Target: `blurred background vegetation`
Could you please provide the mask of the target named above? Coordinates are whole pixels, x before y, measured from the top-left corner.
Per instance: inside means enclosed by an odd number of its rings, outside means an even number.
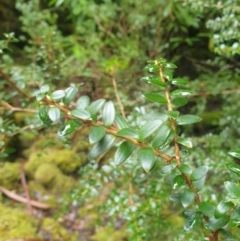
[[[37,219],[32,220],[31,216],[26,215],[26,204],[16,202],[2,194],[0,208],[0,241],[17,238],[36,238],[48,240],[115,241],[134,240],[204,240],[203,230],[196,230],[190,233],[183,231],[184,220],[177,204],[169,202],[168,195],[172,192],[170,177],[166,180],[159,171],[160,162],[151,173],[144,173],[133,155],[122,167],[115,167],[111,151],[94,162],[89,162],[87,156],[90,147],[87,138],[88,129],[82,129],[73,135],[59,139],[56,135],[56,127],[47,128],[42,124],[36,112],[37,106],[34,101],[41,85],[48,84],[52,89],[63,88],[74,83],[79,89],[78,95],[89,95],[92,101],[99,98],[111,99],[117,103],[112,80],[116,80],[119,94],[124,106],[127,118],[133,126],[139,125],[140,117],[157,110],[154,105],[144,100],[141,96],[146,87],[139,82],[146,60],[161,57],[167,58],[178,66],[175,76],[190,80],[190,88],[196,93],[189,98],[188,105],[179,110],[183,113],[193,113],[202,117],[204,121],[185,130],[194,142],[194,148],[186,160],[191,166],[209,165],[210,169],[202,196],[203,200],[214,202],[224,196],[223,183],[226,179],[234,179],[225,168],[226,162],[231,159],[226,153],[231,149],[240,147],[240,117],[239,113],[240,71],[240,0],[219,1],[215,0],[154,0],[150,1],[132,0],[17,0],[13,1],[1,0],[0,5],[0,102],[0,186],[8,190],[13,190],[20,195],[24,194],[23,179],[20,174],[24,172],[31,198],[53,206],[48,211],[32,210]]]

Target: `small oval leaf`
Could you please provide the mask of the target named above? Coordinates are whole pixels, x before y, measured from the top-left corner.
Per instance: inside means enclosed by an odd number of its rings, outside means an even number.
[[[115,117],[115,122],[117,126],[120,130],[125,128],[129,128],[130,127],[126,119],[120,115],[118,113]]]
[[[169,164],[162,167],[161,172],[162,174],[166,174],[172,171],[178,164],[176,161],[174,161]]]
[[[198,116],[194,115],[182,115],[180,116],[176,119],[177,124],[180,125],[186,125],[196,123],[201,121],[203,119]]]
[[[188,148],[192,148],[193,147],[192,143],[189,139],[183,138],[178,138],[177,140],[177,144],[178,143],[182,145],[187,147]]]
[[[193,203],[195,197],[195,193],[190,189],[186,190],[182,193],[181,199],[181,202],[184,208],[188,207],[191,203]]]
[[[39,108],[39,117],[44,124],[51,124],[52,122],[53,121],[49,118],[48,111],[47,107],[45,105],[41,105]]]
[[[163,123],[165,124],[161,125],[156,134],[154,138],[153,137],[152,146],[155,148],[161,147],[164,144],[171,132],[171,127],[167,124],[169,123]]]
[[[240,165],[238,164],[233,163],[230,163],[226,164],[227,168],[233,173],[240,177]]]
[[[65,90],[65,94],[66,93],[63,99],[63,101],[66,105],[70,103],[70,102],[74,100],[77,94],[78,90],[76,87],[72,87],[72,86],[68,88]]]
[[[139,137],[137,131],[133,130],[135,129],[129,128],[124,128],[119,131],[117,133],[118,136],[126,137],[130,137],[136,139],[140,138]]]
[[[141,148],[139,152],[139,157],[142,167],[143,168],[145,172],[149,172],[151,170],[155,163],[155,156],[153,151],[152,148],[147,147],[145,148]]]
[[[102,107],[104,104],[106,100],[104,99],[101,99],[97,100],[91,103],[87,108],[87,110],[92,114],[90,115],[95,115]]]
[[[208,222],[206,223],[205,228],[210,231],[215,231],[220,229],[224,227],[229,221],[229,217],[227,216],[222,216],[222,217],[218,219],[210,218]]]
[[[173,91],[173,93],[172,91],[170,95],[174,97],[175,96],[188,96],[193,94],[193,92],[188,90],[180,89],[176,90]]]
[[[81,109],[75,109],[71,111],[71,115],[78,118],[82,119],[87,120],[91,119],[91,115],[87,110]]]
[[[181,175],[177,175],[173,180],[172,186],[173,184],[173,189],[176,189],[184,185],[186,181],[185,180],[183,176]]]
[[[64,98],[66,94],[64,90],[57,90],[53,92],[52,93],[50,96],[52,100],[56,101],[60,100]]]
[[[84,109],[88,107],[90,102],[90,98],[88,96],[84,95],[85,96],[81,96],[77,101],[76,104],[76,108],[79,109]]]
[[[143,94],[144,97],[149,100],[154,102],[162,104],[166,104],[167,102],[167,100],[165,98],[158,94],[152,93],[147,93]]]
[[[121,143],[117,150],[115,154],[115,159],[114,157],[115,163],[117,166],[121,164],[129,158],[133,152],[135,148],[135,145],[133,143],[126,141],[122,143]]]
[[[40,90],[41,94],[45,94],[48,93],[50,89],[49,85],[45,85],[41,86]]]
[[[107,127],[112,125],[114,121],[115,117],[115,108],[112,101],[107,101],[103,109],[102,115],[102,119],[105,126],[107,126]]]
[[[176,78],[172,80],[171,83],[171,84],[179,86],[187,86],[189,83],[187,80],[179,78]]]
[[[143,68],[144,71],[153,72],[158,72],[160,68],[158,65],[152,64],[147,64],[149,65],[145,66],[144,70]]]
[[[208,170],[208,166],[201,166],[199,167],[193,171],[190,177],[192,181],[196,181],[202,178],[207,174]]]
[[[70,120],[68,121],[58,129],[58,136],[62,137],[63,136],[70,134],[77,130],[82,124],[82,122],[78,120]]]
[[[140,126],[139,135],[139,139],[142,140],[150,136],[163,122],[164,121],[158,120],[152,120],[154,121],[150,121],[145,124],[141,127]]]
[[[95,143],[99,141],[105,136],[106,132],[105,128],[101,126],[97,126],[93,127],[90,131],[89,136],[89,140],[90,144],[91,144]]]
[[[165,68],[174,69],[178,67],[176,65],[172,63],[166,62],[167,63],[163,63],[163,65]]]
[[[238,159],[240,159],[240,150],[235,150],[228,152],[228,154]]]
[[[199,206],[199,208],[203,215],[204,215],[210,218],[214,217],[214,213],[215,209],[213,205],[208,202],[201,202]]]
[[[162,87],[166,87],[166,84],[161,80],[159,76],[149,75],[147,76],[145,76],[140,79],[140,81],[146,82],[152,84]]]
[[[227,215],[227,211],[228,213],[234,206],[235,205],[231,202],[225,202],[223,199],[217,206],[214,213],[215,218],[219,218],[224,215]]]
[[[188,103],[187,99],[181,97],[173,99],[172,104],[174,107],[180,107],[186,105]]]
[[[57,107],[50,107],[48,111],[48,115],[51,120],[51,121],[55,123],[59,121],[61,117],[61,112],[59,108]]]
[[[240,198],[240,186],[235,183],[227,181],[224,183],[225,187],[230,194],[234,197],[236,198]]]

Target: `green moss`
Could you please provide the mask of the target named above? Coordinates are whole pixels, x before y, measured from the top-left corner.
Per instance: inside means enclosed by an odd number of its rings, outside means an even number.
[[[14,183],[18,182],[20,179],[20,163],[7,163],[7,162],[2,166],[0,168],[0,181],[1,185],[5,187],[6,188],[12,188],[14,187]]]
[[[52,241],[78,241],[77,234],[69,233],[67,231],[63,226],[53,219],[49,218],[45,218],[43,221],[42,225],[41,232],[43,235],[43,236],[47,236]]]
[[[11,209],[13,208],[6,207],[0,203],[0,241],[5,241],[11,239],[18,239],[22,238],[26,239],[31,238],[37,238],[37,224],[36,219],[33,218],[25,213],[22,212],[16,209]]]

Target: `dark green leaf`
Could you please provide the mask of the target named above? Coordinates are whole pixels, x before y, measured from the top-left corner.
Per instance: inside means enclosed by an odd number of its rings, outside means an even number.
[[[128,123],[125,118],[120,115],[117,114],[115,117],[115,122],[118,128],[120,129],[129,128],[130,127]]]
[[[149,172],[151,170],[155,163],[155,155],[152,149],[152,148],[147,147],[145,148],[141,148],[139,152],[139,156],[142,167],[143,168],[145,172]]]
[[[166,62],[166,59],[162,58],[158,58],[157,61],[162,64]]]
[[[225,187],[230,194],[234,197],[236,198],[240,198],[240,186],[235,183],[227,181],[224,183]]]
[[[240,177],[240,165],[238,164],[233,163],[230,163],[226,164],[227,168],[233,173]]]
[[[240,159],[240,150],[235,150],[228,152],[228,154],[238,159]]]
[[[175,91],[171,92],[171,96],[186,96],[194,94],[192,92],[192,91],[181,89],[177,89],[179,90],[173,90]]]
[[[198,191],[201,190],[205,183],[206,177],[205,175],[204,177],[203,177],[200,179],[196,181],[193,181],[193,184],[194,186]]]
[[[183,159],[189,156],[190,154],[190,153],[189,149],[182,149],[180,152],[182,160]]]
[[[191,174],[192,170],[191,169],[188,165],[184,164],[182,164],[179,169],[182,173],[189,174]]]
[[[145,66],[144,70],[143,68],[144,71],[153,72],[157,72],[161,69],[160,68],[158,65],[152,64],[147,64],[149,65]]]
[[[183,138],[179,138],[177,139],[177,143],[178,143],[189,148],[192,148],[192,143],[189,139]]]
[[[48,115],[51,120],[51,121],[55,123],[59,121],[61,117],[61,112],[59,108],[57,107],[50,107],[48,111]]]
[[[175,194],[171,194],[169,197],[169,200],[175,202],[181,202],[181,193],[173,193]]]
[[[93,127],[90,131],[89,136],[89,140],[90,144],[91,144],[95,143],[99,141],[105,136],[106,132],[105,128],[101,126],[97,126]]]
[[[91,115],[95,115],[102,107],[104,104],[106,100],[104,99],[101,99],[97,100],[91,103],[87,108],[87,109],[90,113]]]
[[[171,132],[172,129],[171,128],[168,124],[169,123],[163,123],[165,124],[161,125],[152,141],[152,146],[155,148],[161,147],[166,141]]]
[[[139,139],[142,140],[146,138],[152,134],[162,123],[162,121],[160,120],[152,120],[154,121],[150,121],[145,124],[140,128],[139,133]]]
[[[77,101],[76,104],[76,108],[79,109],[84,109],[88,107],[90,102],[90,98],[88,96],[84,95],[85,96],[81,96]]]
[[[179,78],[175,78],[177,79],[174,79],[170,82],[174,85],[181,86],[185,86],[189,84],[189,82],[187,80]]]
[[[92,160],[96,159],[97,157],[105,152],[109,149],[110,149],[114,142],[115,138],[114,136],[108,134],[104,136],[99,142],[95,143],[89,153],[89,159]]]
[[[224,227],[229,221],[229,217],[227,216],[222,216],[222,217],[218,219],[210,218],[208,222],[206,223],[205,228],[210,231],[215,231]]]
[[[121,143],[119,147],[117,148],[117,152],[116,150],[114,161],[115,159],[115,163],[117,166],[121,164],[129,158],[133,152],[135,148],[135,145],[133,143],[126,141],[122,143]]]
[[[201,166],[199,167],[193,171],[190,177],[192,181],[196,181],[202,178],[207,174],[208,170],[208,166]]]
[[[199,116],[193,115],[183,115],[179,116],[176,120],[177,124],[180,125],[186,125],[196,123],[201,121],[202,120]]]
[[[176,119],[179,115],[179,111],[168,111],[168,113],[167,113],[169,117],[170,117],[174,119]]]
[[[112,101],[107,101],[103,109],[102,115],[102,119],[105,126],[107,126],[107,127],[112,125],[114,121],[115,117],[115,108]]]
[[[81,109],[75,109],[71,111],[71,115],[78,118],[82,119],[87,120],[91,119],[91,115],[90,114],[87,110]]]
[[[181,199],[181,202],[184,208],[188,207],[194,200],[195,196],[195,193],[190,189],[186,190],[182,193]]]
[[[52,93],[50,96],[52,100],[56,101],[60,100],[64,98],[66,94],[64,90],[57,90],[53,92]]]
[[[176,189],[184,185],[186,181],[185,180],[183,176],[181,175],[177,175],[173,180],[173,189]]]
[[[162,87],[166,87],[166,84],[161,80],[159,76],[149,75],[147,76],[145,76],[140,79],[140,81],[146,82],[149,83]]]
[[[230,225],[231,227],[235,227],[240,226],[240,207],[238,206],[239,207],[235,208],[230,217]]]
[[[166,68],[174,69],[178,67],[175,65],[175,64],[167,62],[168,63],[163,63],[163,66]]]
[[[152,93],[146,93],[142,95],[144,96],[144,97],[149,100],[157,103],[166,104],[167,102],[167,100],[165,98],[158,94]]]
[[[40,90],[41,94],[45,94],[48,93],[50,89],[49,85],[45,85],[41,86]]]
[[[44,124],[51,124],[52,122],[48,115],[48,110],[46,106],[45,105],[41,105],[39,108],[39,117]]]
[[[201,202],[199,206],[199,208],[203,215],[208,216],[206,217],[213,218],[214,216],[214,211],[215,209],[213,205],[212,205],[208,202]]]
[[[202,216],[201,213],[197,212],[192,215],[193,216],[188,217],[185,223],[184,228],[185,231],[189,231],[198,226],[199,226],[202,220]]]
[[[180,107],[186,105],[188,103],[187,99],[180,97],[179,98],[175,98],[172,102],[172,105],[175,107]]]
[[[164,70],[163,73],[164,78],[168,80],[169,81],[171,81],[173,76],[172,72]]]
[[[135,129],[129,128],[124,128],[119,131],[117,133],[118,136],[129,137],[136,139],[140,138],[139,137],[137,131],[133,130]]]
[[[58,130],[58,136],[62,137],[63,136],[70,134],[77,130],[82,124],[82,122],[77,120],[70,120],[68,121],[61,126]]]
[[[66,93],[63,99],[63,101],[65,104],[69,104],[70,102],[74,100],[77,94],[78,90],[76,87],[70,87],[66,89],[65,92]]]
[[[173,162],[172,162],[169,164],[162,167],[161,172],[162,174],[166,174],[170,172],[176,167],[178,163],[175,161]]]
[[[162,149],[168,146],[173,140],[176,134],[172,129],[169,135],[163,144],[159,147],[157,148]]]
[[[227,212],[231,210],[233,208],[234,204],[230,202],[225,202],[223,199],[217,206],[214,213],[215,218],[219,218],[224,215],[227,215]]]
[[[196,211],[194,210],[189,209],[185,209],[184,211],[183,209],[182,215],[184,218],[188,218],[191,217],[191,216],[196,214]]]

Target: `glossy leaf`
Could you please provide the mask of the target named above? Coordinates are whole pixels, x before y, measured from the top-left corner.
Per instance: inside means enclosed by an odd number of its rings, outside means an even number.
[[[157,148],[162,149],[168,146],[174,139],[176,133],[175,133],[172,129],[169,135],[165,141],[162,145]]]
[[[152,73],[153,72],[158,72],[160,68],[158,65],[152,64],[147,64],[149,65],[145,66],[146,67],[142,70],[147,71]]]
[[[230,194],[234,197],[236,198],[240,198],[240,186],[235,183],[227,181],[224,183],[225,187]]]
[[[196,181],[202,178],[207,174],[208,170],[208,166],[201,166],[199,167],[193,171],[190,177],[192,181]]]
[[[64,90],[57,90],[53,92],[52,92],[51,96],[50,94],[51,99],[56,101],[60,100],[64,98],[66,94]]]
[[[139,157],[142,167],[143,168],[145,172],[149,172],[151,170],[155,163],[155,155],[152,149],[152,148],[147,147],[145,148],[141,148],[139,152]]]
[[[239,178],[240,176],[240,165],[233,163],[229,163],[225,165],[227,166],[227,168],[233,173],[237,175]]]
[[[49,119],[48,111],[47,107],[45,105],[41,105],[39,108],[39,117],[44,124],[51,124],[52,122],[50,118]]]
[[[193,184],[195,188],[199,191],[203,188],[204,184],[205,184],[206,176],[205,176],[200,179],[196,181],[193,181]]]
[[[48,111],[48,115],[51,120],[51,121],[55,123],[59,121],[61,117],[61,112],[59,108],[57,107],[50,107]]]
[[[240,159],[240,150],[235,150],[228,152],[228,154],[238,159]]]
[[[179,78],[176,78],[172,80],[171,83],[171,84],[179,86],[187,86],[189,83],[187,80]]]
[[[169,200],[175,202],[179,202],[180,204],[181,200],[181,193],[173,193],[175,194],[171,194],[169,197]]]
[[[172,105],[175,107],[180,107],[186,105],[188,103],[187,99],[180,97],[178,98],[176,98],[172,100]]]
[[[176,189],[184,185],[186,181],[185,180],[183,176],[181,175],[177,175],[173,180],[172,186],[173,184],[173,189]]]
[[[121,143],[119,147],[118,147],[116,152],[115,155],[114,159],[115,163],[117,166],[122,164],[124,162],[130,157],[133,152],[135,148],[135,145],[133,143],[126,141],[122,143]]]
[[[140,138],[139,137],[138,132],[131,128],[124,128],[119,131],[117,133],[118,136],[126,137],[130,137],[136,139]]]
[[[201,213],[197,212],[192,215],[193,216],[188,217],[184,225],[184,229],[185,231],[189,231],[198,226],[199,226],[202,220],[202,216]]]
[[[37,95],[36,96],[36,100],[39,102],[43,99],[45,98],[45,94],[39,94]]]
[[[178,163],[175,161],[173,162],[172,162],[169,164],[162,167],[161,172],[162,174],[166,174],[170,172],[176,167]]]
[[[95,143],[89,153],[89,159],[92,160],[96,159],[97,157],[105,152],[109,149],[110,149],[114,142],[115,138],[115,137],[109,134],[108,134],[104,136],[99,142]]]
[[[90,144],[91,144],[95,143],[99,141],[105,136],[106,132],[105,128],[101,126],[94,126],[96,127],[92,127],[92,129],[90,131],[89,136],[89,140]]]
[[[180,116],[176,119],[177,124],[180,125],[184,125],[193,124],[201,121],[203,119],[198,116],[194,115],[182,115]]]
[[[107,103],[106,101],[104,108],[103,107],[102,118],[103,122],[106,127],[107,125],[107,127],[112,125],[114,121],[115,117],[115,109],[114,105],[112,101],[108,101]]]
[[[120,115],[117,114],[115,117],[115,122],[117,126],[120,130],[125,128],[129,128],[130,127],[126,119]]]
[[[159,76],[149,75],[147,76],[145,76],[140,79],[140,81],[146,82],[149,83],[162,87],[166,87],[166,84],[161,80]]]
[[[65,92],[66,93],[63,99],[63,102],[66,104],[68,104],[76,98],[78,90],[76,87],[70,87],[66,89]]]
[[[176,65],[172,63],[166,62],[167,63],[163,63],[163,66],[166,68],[172,69],[176,69],[178,67]]]
[[[49,85],[45,85],[41,86],[40,90],[41,94],[45,94],[48,93],[50,89]]]
[[[89,111],[91,115],[95,115],[102,107],[104,104],[106,100],[104,99],[100,99],[98,100],[97,100],[93,102],[86,108],[87,110],[88,111]]]
[[[167,113],[169,117],[174,118],[172,119],[176,119],[179,115],[180,114],[179,111],[168,111],[168,113]]]
[[[215,209],[213,205],[212,205],[208,202],[201,202],[199,206],[199,208],[203,215],[208,216],[206,217],[212,218],[214,217],[214,213]]]
[[[239,228],[240,224],[240,206],[236,207],[238,208],[235,208],[230,217],[230,226],[232,227],[236,227],[238,226]]]
[[[227,212],[231,210],[234,206],[234,204],[230,202],[225,202],[223,199],[217,206],[214,213],[215,218],[219,218],[224,215],[227,215]]]
[[[208,222],[206,223],[205,228],[210,231],[215,231],[220,229],[224,227],[229,221],[229,217],[225,215],[218,219],[210,218]]]
[[[178,143],[182,145],[187,147],[188,148],[192,148],[193,147],[192,143],[189,139],[183,138],[178,138],[177,140],[177,144]]]
[[[196,211],[191,209],[186,209],[182,211],[182,215],[184,218],[188,218],[191,217],[191,216],[196,214]]]
[[[89,106],[90,102],[90,98],[88,96],[84,95],[85,96],[81,96],[77,101],[76,104],[76,108],[79,109],[85,109]]]
[[[171,81],[173,77],[173,76],[172,72],[164,70],[163,73],[164,78],[168,80],[169,81]]]
[[[72,133],[78,129],[82,124],[82,122],[78,120],[70,120],[66,122],[58,129],[57,135],[61,137]]]
[[[152,145],[154,148],[158,148],[158,147],[162,146],[167,139],[171,132],[171,127],[167,124],[169,123],[164,123],[158,130],[156,134],[153,139],[152,144]]]
[[[154,121],[150,121],[145,124],[140,128],[139,133],[139,139],[142,140],[150,136],[154,131],[158,129],[158,128],[162,123],[162,121],[160,120],[152,120]]]
[[[91,115],[87,110],[81,109],[75,109],[71,111],[71,115],[78,118],[82,119],[87,120],[91,119]]]
[[[188,90],[180,89],[176,89],[178,90],[174,90],[173,93],[172,91],[170,95],[173,96],[188,96],[193,94],[193,92]]]
[[[166,59],[162,58],[158,58],[157,61],[162,64],[166,62]]]
[[[192,170],[191,169],[188,165],[184,164],[182,164],[179,169],[182,173],[189,174],[191,174]]]
[[[162,104],[166,104],[167,102],[167,100],[165,98],[158,94],[152,93],[146,93],[142,95],[148,100],[158,103]]]
[[[188,207],[191,203],[193,203],[195,196],[194,192],[190,189],[186,190],[182,193],[181,199],[181,202],[184,208]]]

